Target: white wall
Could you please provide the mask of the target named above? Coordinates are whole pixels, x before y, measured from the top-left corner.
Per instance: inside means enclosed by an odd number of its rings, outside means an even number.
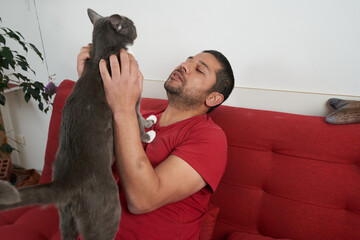
[[[118,13],[129,17],[134,20],[138,30],[138,37],[133,48],[145,78],[143,97],[166,98],[162,85],[172,69],[189,56],[205,49],[217,49],[224,53],[232,63],[236,80],[236,88],[226,104],[236,106],[322,116],[328,114],[331,110],[326,104],[327,99],[334,96],[343,98],[360,100],[360,0],[228,0],[224,1],[210,0],[205,1],[197,0],[159,0],[155,1],[139,0],[128,1],[118,0],[91,1],[79,0],[75,1],[65,0],[19,0],[15,1],[1,0],[0,14],[4,24],[22,32],[26,39],[41,48],[40,26],[47,59],[48,71],[45,64],[29,56],[35,65],[37,77],[46,83],[48,74],[56,74],[56,83],[66,78],[76,79],[76,56],[81,46],[91,41],[91,33],[92,27],[86,13],[86,8],[90,7],[104,16]],[[23,134],[27,142],[16,161],[26,167],[42,168],[42,164],[49,117],[36,110],[36,106],[23,104],[21,97],[11,93],[13,101],[10,105],[9,114],[14,132]]]
[[[75,55],[80,47],[91,40],[91,25],[86,14],[86,8],[91,7],[103,15],[118,13],[126,15],[133,19],[138,28],[138,38],[135,43],[134,50],[141,65],[145,79],[162,80],[167,77],[171,69],[187,57],[204,49],[220,49],[233,63],[237,86],[325,93],[334,93],[360,96],[360,67],[360,1],[356,0],[234,0],[220,1],[216,0],[200,1],[189,0],[125,1],[114,0],[102,1],[78,1],[64,0],[62,1],[37,1],[41,26],[42,28],[51,72],[57,73],[60,79],[71,76],[74,72]]]

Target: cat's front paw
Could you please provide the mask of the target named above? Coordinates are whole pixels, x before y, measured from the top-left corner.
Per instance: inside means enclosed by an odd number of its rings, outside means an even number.
[[[146,143],[150,143],[154,140],[156,136],[156,132],[152,130],[149,131],[142,136],[141,137],[142,142]]]
[[[145,128],[149,128],[157,122],[157,117],[154,115],[150,115],[145,121]]]

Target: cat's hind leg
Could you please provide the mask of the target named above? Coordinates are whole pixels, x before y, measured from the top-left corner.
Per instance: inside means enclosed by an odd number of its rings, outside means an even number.
[[[78,232],[76,223],[73,215],[75,210],[71,204],[71,203],[64,206],[60,206],[58,207],[59,217],[60,222],[59,225],[61,233],[61,239],[64,240],[76,240],[78,236]]]
[[[117,230],[119,226],[121,211],[120,202],[118,196],[118,192],[114,192],[111,194],[107,193],[103,193],[98,195],[92,195],[91,199],[84,200],[80,206],[81,210],[77,218],[79,229],[81,235],[83,240],[113,240],[116,234]]]

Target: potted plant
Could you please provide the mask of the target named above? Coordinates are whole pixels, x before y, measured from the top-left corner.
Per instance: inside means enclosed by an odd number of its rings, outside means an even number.
[[[33,80],[29,78],[27,73],[35,75],[35,71],[30,66],[25,56],[18,51],[9,47],[9,40],[14,41],[21,51],[26,53],[29,51],[35,52],[38,57],[43,60],[42,55],[35,45],[26,41],[22,34],[19,32],[6,27],[0,26],[0,105],[6,105],[6,98],[3,92],[11,86],[15,85],[23,90],[25,102],[28,102],[31,98],[36,101],[40,110],[46,113],[49,109],[51,105],[51,95],[56,91],[55,86],[51,81],[46,88],[42,82]],[[5,136],[4,140],[0,141],[0,151],[6,154],[10,154],[15,149],[7,143]],[[2,123],[2,118],[0,120],[0,134],[5,135],[5,130]],[[1,17],[0,19],[0,23],[2,23]],[[1,118],[1,111],[0,113],[0,118]]]

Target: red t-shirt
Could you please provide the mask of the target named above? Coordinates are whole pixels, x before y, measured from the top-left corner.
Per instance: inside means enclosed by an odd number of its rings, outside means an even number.
[[[158,123],[151,127],[157,134],[155,139],[149,144],[144,144],[144,149],[151,163],[154,168],[163,161],[170,155],[176,155],[185,161],[195,169],[202,177],[206,181],[208,185],[199,191],[185,199],[175,203],[169,204],[149,213],[138,215],[131,214],[128,210],[125,196],[119,185],[120,197],[122,207],[121,220],[115,240],[199,240],[199,235],[201,222],[206,212],[208,203],[213,192],[217,187],[225,170],[227,159],[227,142],[226,137],[222,129],[213,122],[209,116],[205,114],[181,121],[165,127],[160,127]],[[156,116],[159,120],[162,112],[152,113]],[[145,118],[150,115],[146,113]]]

